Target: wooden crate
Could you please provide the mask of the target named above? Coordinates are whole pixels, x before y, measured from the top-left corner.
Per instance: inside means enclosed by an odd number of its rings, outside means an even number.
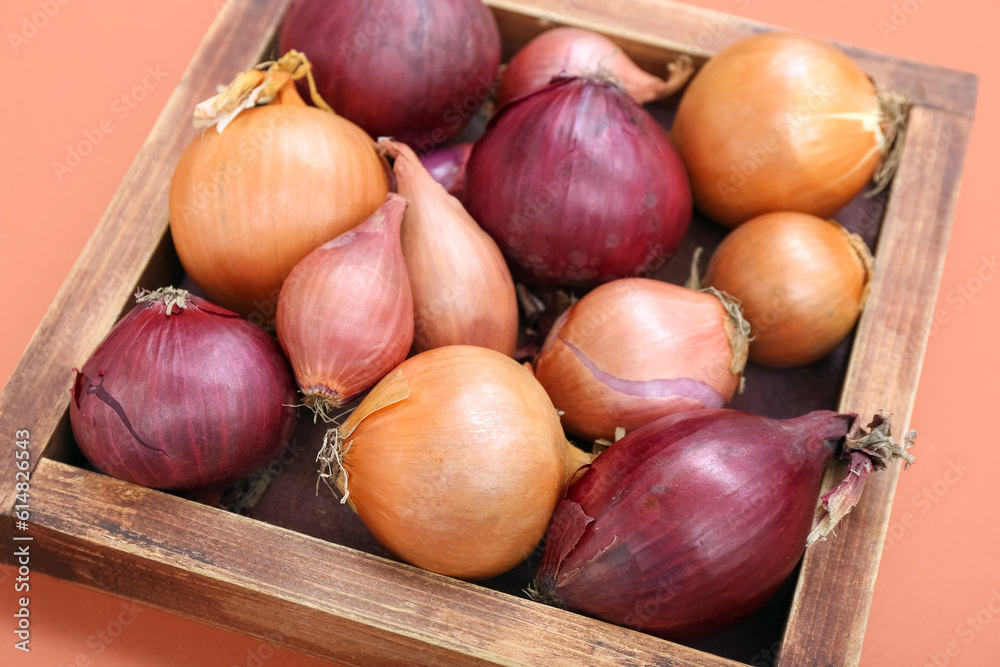
[[[168,232],[167,192],[174,165],[195,132],[190,121],[193,104],[215,93],[215,86],[268,55],[288,0],[252,0],[225,4],[0,396],[0,458],[7,473],[0,477],[0,550],[10,561],[14,535],[30,535],[33,569],[132,599],[190,618],[344,664],[610,664],[733,665],[741,663],[475,585],[432,574],[399,563],[171,495],[135,486],[86,470],[72,440],[67,415],[72,368],[81,365],[130,304],[135,287],[169,284],[183,278]],[[893,412],[900,433],[909,420],[934,307],[975,106],[975,76],[843,46],[870,75],[913,100],[900,173],[886,198],[853,204],[845,214],[875,242],[878,267],[868,305],[852,341],[842,346],[841,375],[825,385],[837,408],[867,415],[882,407]],[[871,479],[865,497],[831,540],[810,547],[778,613],[783,637],[779,665],[851,665],[858,661],[898,471],[896,467]],[[608,35],[645,68],[658,73],[672,53],[689,53],[697,63],[739,38],[774,28],[664,0],[488,0],[502,28],[506,55],[553,24],[585,27]],[[31,462],[29,531],[14,530],[16,431],[29,431]],[[832,464],[826,483],[844,470]]]

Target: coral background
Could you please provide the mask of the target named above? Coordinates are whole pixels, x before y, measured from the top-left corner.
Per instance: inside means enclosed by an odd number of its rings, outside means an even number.
[[[929,343],[912,423],[921,432],[915,452],[920,462],[901,476],[861,660],[862,666],[1000,665],[1000,617],[989,608],[1000,610],[1000,542],[989,475],[1000,469],[993,418],[1000,367],[994,324],[998,324],[1000,228],[989,192],[996,192],[996,153],[1000,147],[1000,38],[1000,2],[991,1],[862,0],[698,0],[695,4],[904,57],[980,74],[979,106],[938,304],[946,322],[936,328]],[[226,4],[247,0],[4,0],[0,9],[5,64],[2,148],[7,157],[0,165],[3,216],[0,220],[0,285],[6,285],[0,329],[0,384],[6,381],[68,271],[100,217],[217,11]],[[189,666],[230,665],[306,666],[325,663],[139,605],[35,574],[31,579],[32,649],[30,656],[12,649],[13,568],[0,567],[0,664],[11,665]],[[101,139],[76,168],[55,172],[53,162],[65,162],[67,148],[89,135]],[[120,637],[106,641],[97,635],[117,619],[126,624]],[[24,25],[47,6],[52,16],[33,32]],[[132,94],[145,81],[144,93]]]

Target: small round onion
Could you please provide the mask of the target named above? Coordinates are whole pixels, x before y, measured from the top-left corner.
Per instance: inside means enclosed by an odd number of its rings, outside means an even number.
[[[569,431],[589,439],[614,439],[617,427],[631,431],[664,416],[687,410],[722,407],[739,387],[746,358],[749,328],[732,300],[718,293],[701,292],[654,280],[633,278],[613,281],[593,290],[570,308],[553,327],[535,363],[535,375],[562,414],[562,422]]]
[[[905,112],[898,96],[879,96],[874,83],[849,57],[828,43],[799,34],[767,33],[745,38],[716,54],[695,76],[680,101],[673,129],[673,138],[690,176],[696,206],[714,220],[731,228],[765,212],[792,210],[827,217],[839,210],[865,187],[892,146]],[[888,165],[878,178],[883,183],[890,175]]]
[[[501,56],[499,32],[491,11],[479,0],[295,0],[284,19],[280,37],[280,50],[296,49],[307,53],[313,61],[318,91],[335,110],[375,136],[391,136],[412,146],[417,152],[426,152],[459,132],[491,94]]]
[[[872,256],[863,240],[834,221],[800,213],[778,212],[754,218],[730,233],[717,249],[708,265],[704,283],[731,294],[740,301],[753,335],[749,356],[752,361],[770,366],[785,367],[807,364],[826,356],[853,328],[865,304],[874,265]]]
[[[442,185],[447,192],[461,201],[464,193],[465,175],[465,170],[473,145],[472,143],[460,143],[455,145],[441,148],[419,157],[420,161],[433,179]]]
[[[506,104],[491,120],[484,136],[475,144],[466,171],[465,202],[469,212],[496,241],[512,266],[516,278],[535,285],[589,287],[613,279],[642,273],[652,263],[660,264],[672,255],[688,227],[691,213],[690,191],[686,175],[664,129],[620,87],[612,83],[589,78],[567,78]]]
[[[505,572],[523,561],[538,544],[564,488],[568,455],[574,450],[564,436],[556,410],[530,371],[502,353],[474,346],[448,346],[412,356],[377,384],[341,428],[330,432],[320,457],[332,466],[337,485],[381,544],[401,559],[428,570],[465,579],[485,579]]]
[[[138,303],[115,327],[76,374],[70,406],[70,421],[78,446],[91,463],[105,473],[136,484],[163,489],[194,490],[220,486],[241,479],[275,457],[287,443],[294,427],[294,388],[287,363],[272,338],[237,315],[181,290],[167,288],[138,297]]]

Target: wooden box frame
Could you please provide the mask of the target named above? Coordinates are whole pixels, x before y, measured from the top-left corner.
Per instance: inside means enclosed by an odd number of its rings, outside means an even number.
[[[615,664],[736,665],[741,663],[400,564],[58,462],[60,444],[68,441],[69,368],[80,366],[123,313],[136,287],[175,281],[178,270],[168,232],[167,193],[174,164],[195,133],[189,119],[194,104],[214,93],[214,87],[259,60],[269,47],[289,0],[249,0],[225,4],[31,341],[0,397],[0,468],[8,472],[0,477],[0,552],[11,563],[15,535],[30,535],[33,570],[136,600],[190,618],[344,664]],[[910,176],[893,182],[876,251],[879,268],[854,343],[838,409],[867,415],[886,407],[901,426],[908,424],[930,327],[975,107],[977,83],[973,75],[842,46],[871,76],[912,99],[901,169]],[[896,467],[871,479],[864,498],[832,540],[811,546],[805,554],[781,648],[779,666],[857,664],[898,473]],[[647,68],[675,53],[689,53],[697,63],[736,39],[772,28],[719,13],[667,1],[487,0],[498,18],[508,52],[550,25],[575,25],[605,33]],[[29,531],[15,530],[15,455],[19,431],[28,431],[31,458]],[[843,471],[838,463],[828,470],[826,482]]]

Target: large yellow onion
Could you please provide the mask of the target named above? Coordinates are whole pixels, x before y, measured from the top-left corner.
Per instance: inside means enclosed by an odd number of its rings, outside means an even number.
[[[567,443],[555,408],[529,370],[500,352],[473,346],[447,346],[424,352],[408,359],[377,384],[340,428],[329,433],[321,459],[328,462],[341,492],[380,543],[404,561],[435,572],[472,580],[492,577],[516,566],[535,549],[563,492],[568,458],[583,454]]]
[[[306,106],[290,81],[272,103],[243,110],[221,132],[215,126],[206,130],[189,145],[179,160],[170,188],[169,209],[174,243],[185,270],[214,302],[262,322],[273,318],[278,293],[283,281],[298,261],[317,247],[361,223],[384,202],[388,189],[385,167],[373,147],[373,140],[355,124],[330,112]]]
[[[884,163],[902,122],[904,108],[897,95],[880,96],[873,81],[845,54],[826,42],[795,34],[767,33],[745,38],[714,55],[694,78],[680,101],[672,135],[690,177],[696,206],[716,222],[732,227],[758,215],[776,210],[806,212],[823,218],[834,214],[862,190],[879,168],[878,181],[889,179],[892,161]]]

